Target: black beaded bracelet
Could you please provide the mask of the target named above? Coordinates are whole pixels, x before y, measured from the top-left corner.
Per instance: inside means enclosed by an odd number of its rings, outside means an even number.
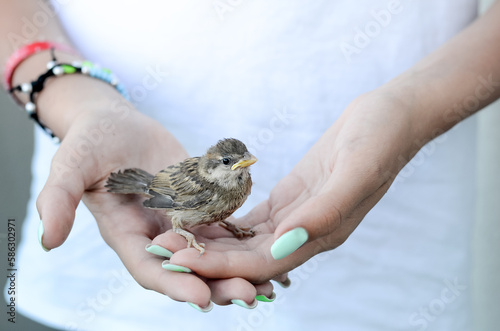
[[[101,68],[94,65],[90,61],[67,63],[58,63],[54,53],[54,48],[51,48],[51,54],[52,60],[47,63],[47,71],[41,75],[35,80],[29,83],[24,83],[16,86],[9,89],[9,91],[20,105],[24,107],[30,118],[34,120],[46,133],[50,135],[55,142],[59,142],[60,141],[51,130],[40,121],[36,111],[35,96],[43,90],[46,80],[51,77],[55,77],[67,74],[73,74],[77,73],[87,75],[91,77],[99,79],[111,85],[129,101],[129,96],[127,91],[125,88],[112,73],[109,69]],[[15,91],[24,93],[29,95],[29,102],[23,105],[21,101],[14,94]]]

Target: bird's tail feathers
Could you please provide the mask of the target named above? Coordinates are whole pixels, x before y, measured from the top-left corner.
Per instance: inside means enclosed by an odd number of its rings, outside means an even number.
[[[150,196],[148,188],[154,177],[153,175],[143,170],[136,168],[129,169],[125,169],[123,172],[119,171],[116,173],[111,173],[106,183],[105,187],[108,188],[108,192],[114,193],[127,194],[139,194],[146,195]]]

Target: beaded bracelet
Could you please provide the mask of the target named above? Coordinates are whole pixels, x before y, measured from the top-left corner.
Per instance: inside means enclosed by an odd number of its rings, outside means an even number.
[[[73,74],[77,73],[84,74],[103,81],[111,85],[129,101],[129,96],[127,91],[125,88],[112,73],[109,69],[101,68],[88,61],[67,63],[58,63],[54,53],[54,48],[51,48],[51,52],[52,60],[47,63],[47,71],[41,75],[35,80],[29,83],[24,83],[9,89],[9,91],[20,105],[24,107],[30,118],[32,118],[45,132],[51,136],[54,141],[59,142],[59,140],[51,130],[40,121],[36,111],[35,96],[43,90],[46,80],[51,77],[55,77],[67,74]],[[21,101],[14,95],[15,90],[29,95],[29,101],[23,105]]]
[[[39,52],[52,49],[52,48],[69,53],[74,54],[76,53],[72,48],[66,45],[53,42],[45,41],[39,41],[24,46],[16,50],[9,58],[5,65],[4,72],[4,84],[7,90],[8,90],[12,87],[11,84],[12,79],[15,69],[25,60],[29,57]]]

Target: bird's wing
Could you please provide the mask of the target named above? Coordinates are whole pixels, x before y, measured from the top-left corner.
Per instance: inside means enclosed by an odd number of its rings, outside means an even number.
[[[213,197],[213,192],[210,190],[205,190],[195,195],[188,196],[182,201],[177,202],[175,207],[177,208],[184,209],[197,209],[201,206],[208,203]]]
[[[200,158],[196,157],[187,159],[179,164],[173,165],[157,173],[154,177],[149,188],[152,191],[164,196],[168,196],[168,198],[155,195],[150,204],[156,205],[150,208],[172,208],[193,209],[204,203],[212,196],[212,192],[207,188],[205,184],[199,176],[197,171],[199,159]]]
[[[165,195],[158,193],[154,191],[150,191],[150,194],[153,196],[149,199],[144,201],[143,205],[148,208],[159,209],[170,209],[174,208],[174,204],[175,204],[173,200],[169,195]]]

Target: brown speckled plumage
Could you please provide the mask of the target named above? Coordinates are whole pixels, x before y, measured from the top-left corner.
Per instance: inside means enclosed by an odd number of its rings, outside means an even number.
[[[173,230],[188,239],[188,247],[192,245],[202,253],[204,249],[186,229],[198,225],[218,222],[239,237],[255,235],[252,230],[239,228],[225,220],[244,203],[251,191],[252,182],[248,166],[256,162],[256,158],[251,155],[243,143],[236,139],[223,139],[210,148],[204,156],[189,158],[177,164],[170,166],[153,176],[144,170],[134,168],[110,174],[106,186],[109,192],[125,194],[140,194],[149,198],[142,203],[146,208],[163,209],[172,219]]]

